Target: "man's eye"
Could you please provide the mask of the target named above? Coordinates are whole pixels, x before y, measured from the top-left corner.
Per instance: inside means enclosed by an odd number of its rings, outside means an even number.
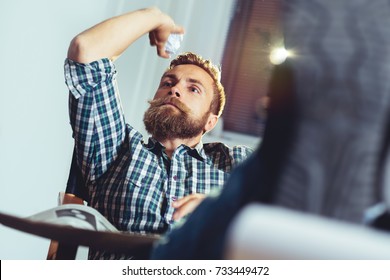
[[[171,87],[172,85],[172,83],[170,82],[163,82],[162,85],[167,87]]]
[[[195,93],[200,93],[200,90],[199,89],[195,87],[191,87],[190,90]]]

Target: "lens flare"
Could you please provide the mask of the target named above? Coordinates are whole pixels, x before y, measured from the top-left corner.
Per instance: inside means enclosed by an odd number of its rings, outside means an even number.
[[[284,62],[287,58],[287,57],[291,56],[291,52],[282,47],[280,47],[272,50],[270,55],[269,58],[271,63],[275,65],[278,65]]]

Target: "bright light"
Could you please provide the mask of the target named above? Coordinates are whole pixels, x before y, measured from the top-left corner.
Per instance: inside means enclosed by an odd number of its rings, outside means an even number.
[[[283,63],[290,54],[290,52],[284,48],[282,46],[281,48],[277,48],[271,51],[269,58],[272,64],[277,65]]]

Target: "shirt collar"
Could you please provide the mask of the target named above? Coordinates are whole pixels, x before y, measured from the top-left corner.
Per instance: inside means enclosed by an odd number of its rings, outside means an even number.
[[[203,146],[203,142],[201,141],[193,148],[186,147],[188,148],[188,153],[192,156],[198,159],[199,160],[204,161],[206,159],[206,155]]]
[[[203,142],[201,141],[193,148],[191,148],[185,145],[182,145],[188,152],[189,155],[198,159],[199,160],[203,161],[206,159],[206,155],[203,146]],[[150,137],[147,144],[145,146],[147,149],[157,155],[161,155],[165,148],[162,144],[155,139],[151,137]]]
[[[165,148],[161,143],[154,139],[155,138],[150,137],[147,144],[144,145],[146,148],[147,149],[157,155],[161,155],[162,152]]]

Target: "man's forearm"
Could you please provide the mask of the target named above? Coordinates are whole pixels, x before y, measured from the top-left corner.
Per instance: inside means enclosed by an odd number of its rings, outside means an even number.
[[[149,8],[127,13],[104,21],[90,28],[76,36],[72,41],[69,47],[68,56],[71,60],[82,63],[88,63],[103,58],[109,58],[114,60],[135,41],[141,36],[154,30],[157,30],[159,37],[158,39],[164,43],[171,32],[177,32],[176,27],[172,19],[156,8]],[[151,44],[156,45],[156,43],[151,42]]]

